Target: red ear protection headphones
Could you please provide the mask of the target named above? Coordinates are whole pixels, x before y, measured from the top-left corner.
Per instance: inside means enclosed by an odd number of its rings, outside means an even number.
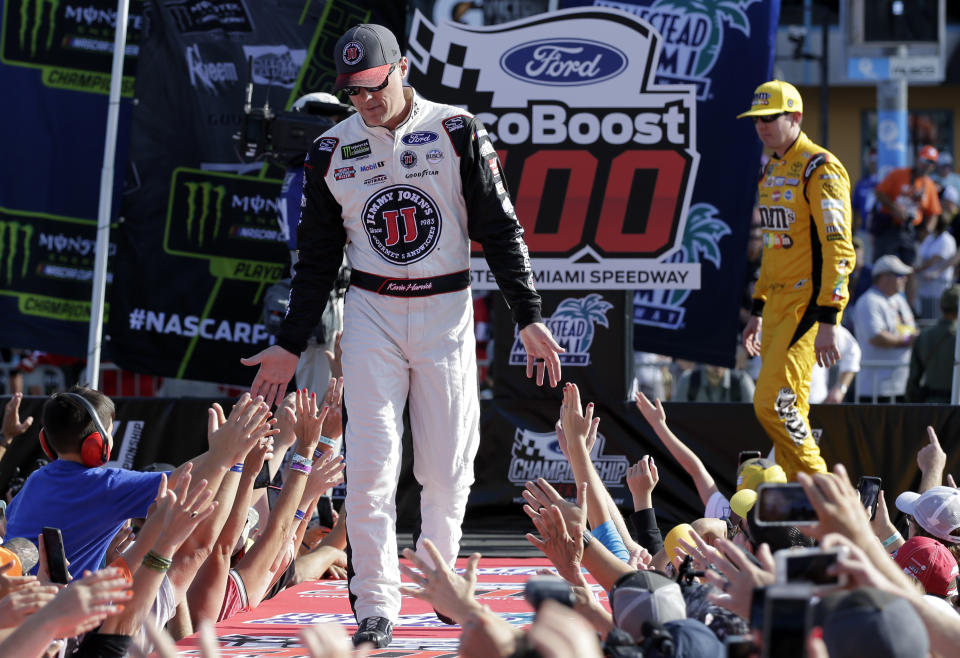
[[[94,424],[96,430],[82,438],[80,445],[80,453],[83,464],[90,468],[102,466],[109,460],[109,444],[107,440],[108,435],[93,405],[84,397],[76,393],[67,392],[60,395],[77,401],[85,408]],[[48,441],[43,428],[40,428],[39,437],[42,450],[51,460],[55,460],[59,457]]]

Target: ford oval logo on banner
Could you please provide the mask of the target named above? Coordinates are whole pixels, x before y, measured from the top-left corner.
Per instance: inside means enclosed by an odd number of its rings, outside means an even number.
[[[585,39],[549,39],[525,43],[512,48],[502,56],[500,62],[501,68],[514,78],[545,85],[581,85],[599,82],[616,76],[626,68],[628,60],[623,52],[609,45]]]

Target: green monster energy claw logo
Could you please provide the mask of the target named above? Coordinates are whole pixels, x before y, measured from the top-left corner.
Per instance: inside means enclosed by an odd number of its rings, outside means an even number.
[[[19,48],[25,51],[28,34],[31,58],[36,56],[40,35],[44,22],[44,9],[47,8],[49,25],[44,46],[47,51],[52,48],[60,0],[21,0],[19,14],[20,21],[19,38]]]
[[[34,227],[29,224],[24,224],[14,221],[0,221],[0,279],[9,284],[13,283],[15,271],[14,267],[20,248],[19,236],[23,235],[23,257],[19,274],[20,278],[25,278],[28,270],[28,264],[30,257],[32,237],[34,232]]]
[[[222,185],[215,185],[210,182],[185,182],[184,184],[188,191],[187,202],[186,235],[189,240],[193,238],[194,223],[197,222],[197,238],[199,246],[203,246],[206,225],[211,213],[211,202],[213,199],[214,226],[212,238],[216,239],[219,235],[224,201],[226,196],[226,188]],[[198,213],[198,199],[200,208]]]

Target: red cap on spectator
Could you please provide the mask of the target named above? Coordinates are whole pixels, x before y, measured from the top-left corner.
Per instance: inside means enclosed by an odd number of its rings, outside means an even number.
[[[930,161],[935,163],[939,160],[939,155],[938,150],[934,147],[930,145],[925,145],[919,150],[918,154],[918,158]]]
[[[949,550],[942,543],[930,537],[916,536],[907,541],[899,550],[895,558],[896,563],[908,574],[920,581],[927,593],[947,598],[958,593],[956,578],[960,572],[957,562]]]

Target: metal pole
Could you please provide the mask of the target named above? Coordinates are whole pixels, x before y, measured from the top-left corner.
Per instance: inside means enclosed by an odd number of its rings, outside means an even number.
[[[99,369],[100,365],[107,265],[114,176],[114,169],[126,38],[128,18],[129,0],[118,0],[106,129],[103,165],[101,173],[94,274],[92,287],[90,323],[88,337],[86,382],[89,387],[96,389],[99,385]]]
[[[820,145],[828,149],[829,105],[829,28],[828,11],[825,7],[821,7],[821,38],[820,75]]]

